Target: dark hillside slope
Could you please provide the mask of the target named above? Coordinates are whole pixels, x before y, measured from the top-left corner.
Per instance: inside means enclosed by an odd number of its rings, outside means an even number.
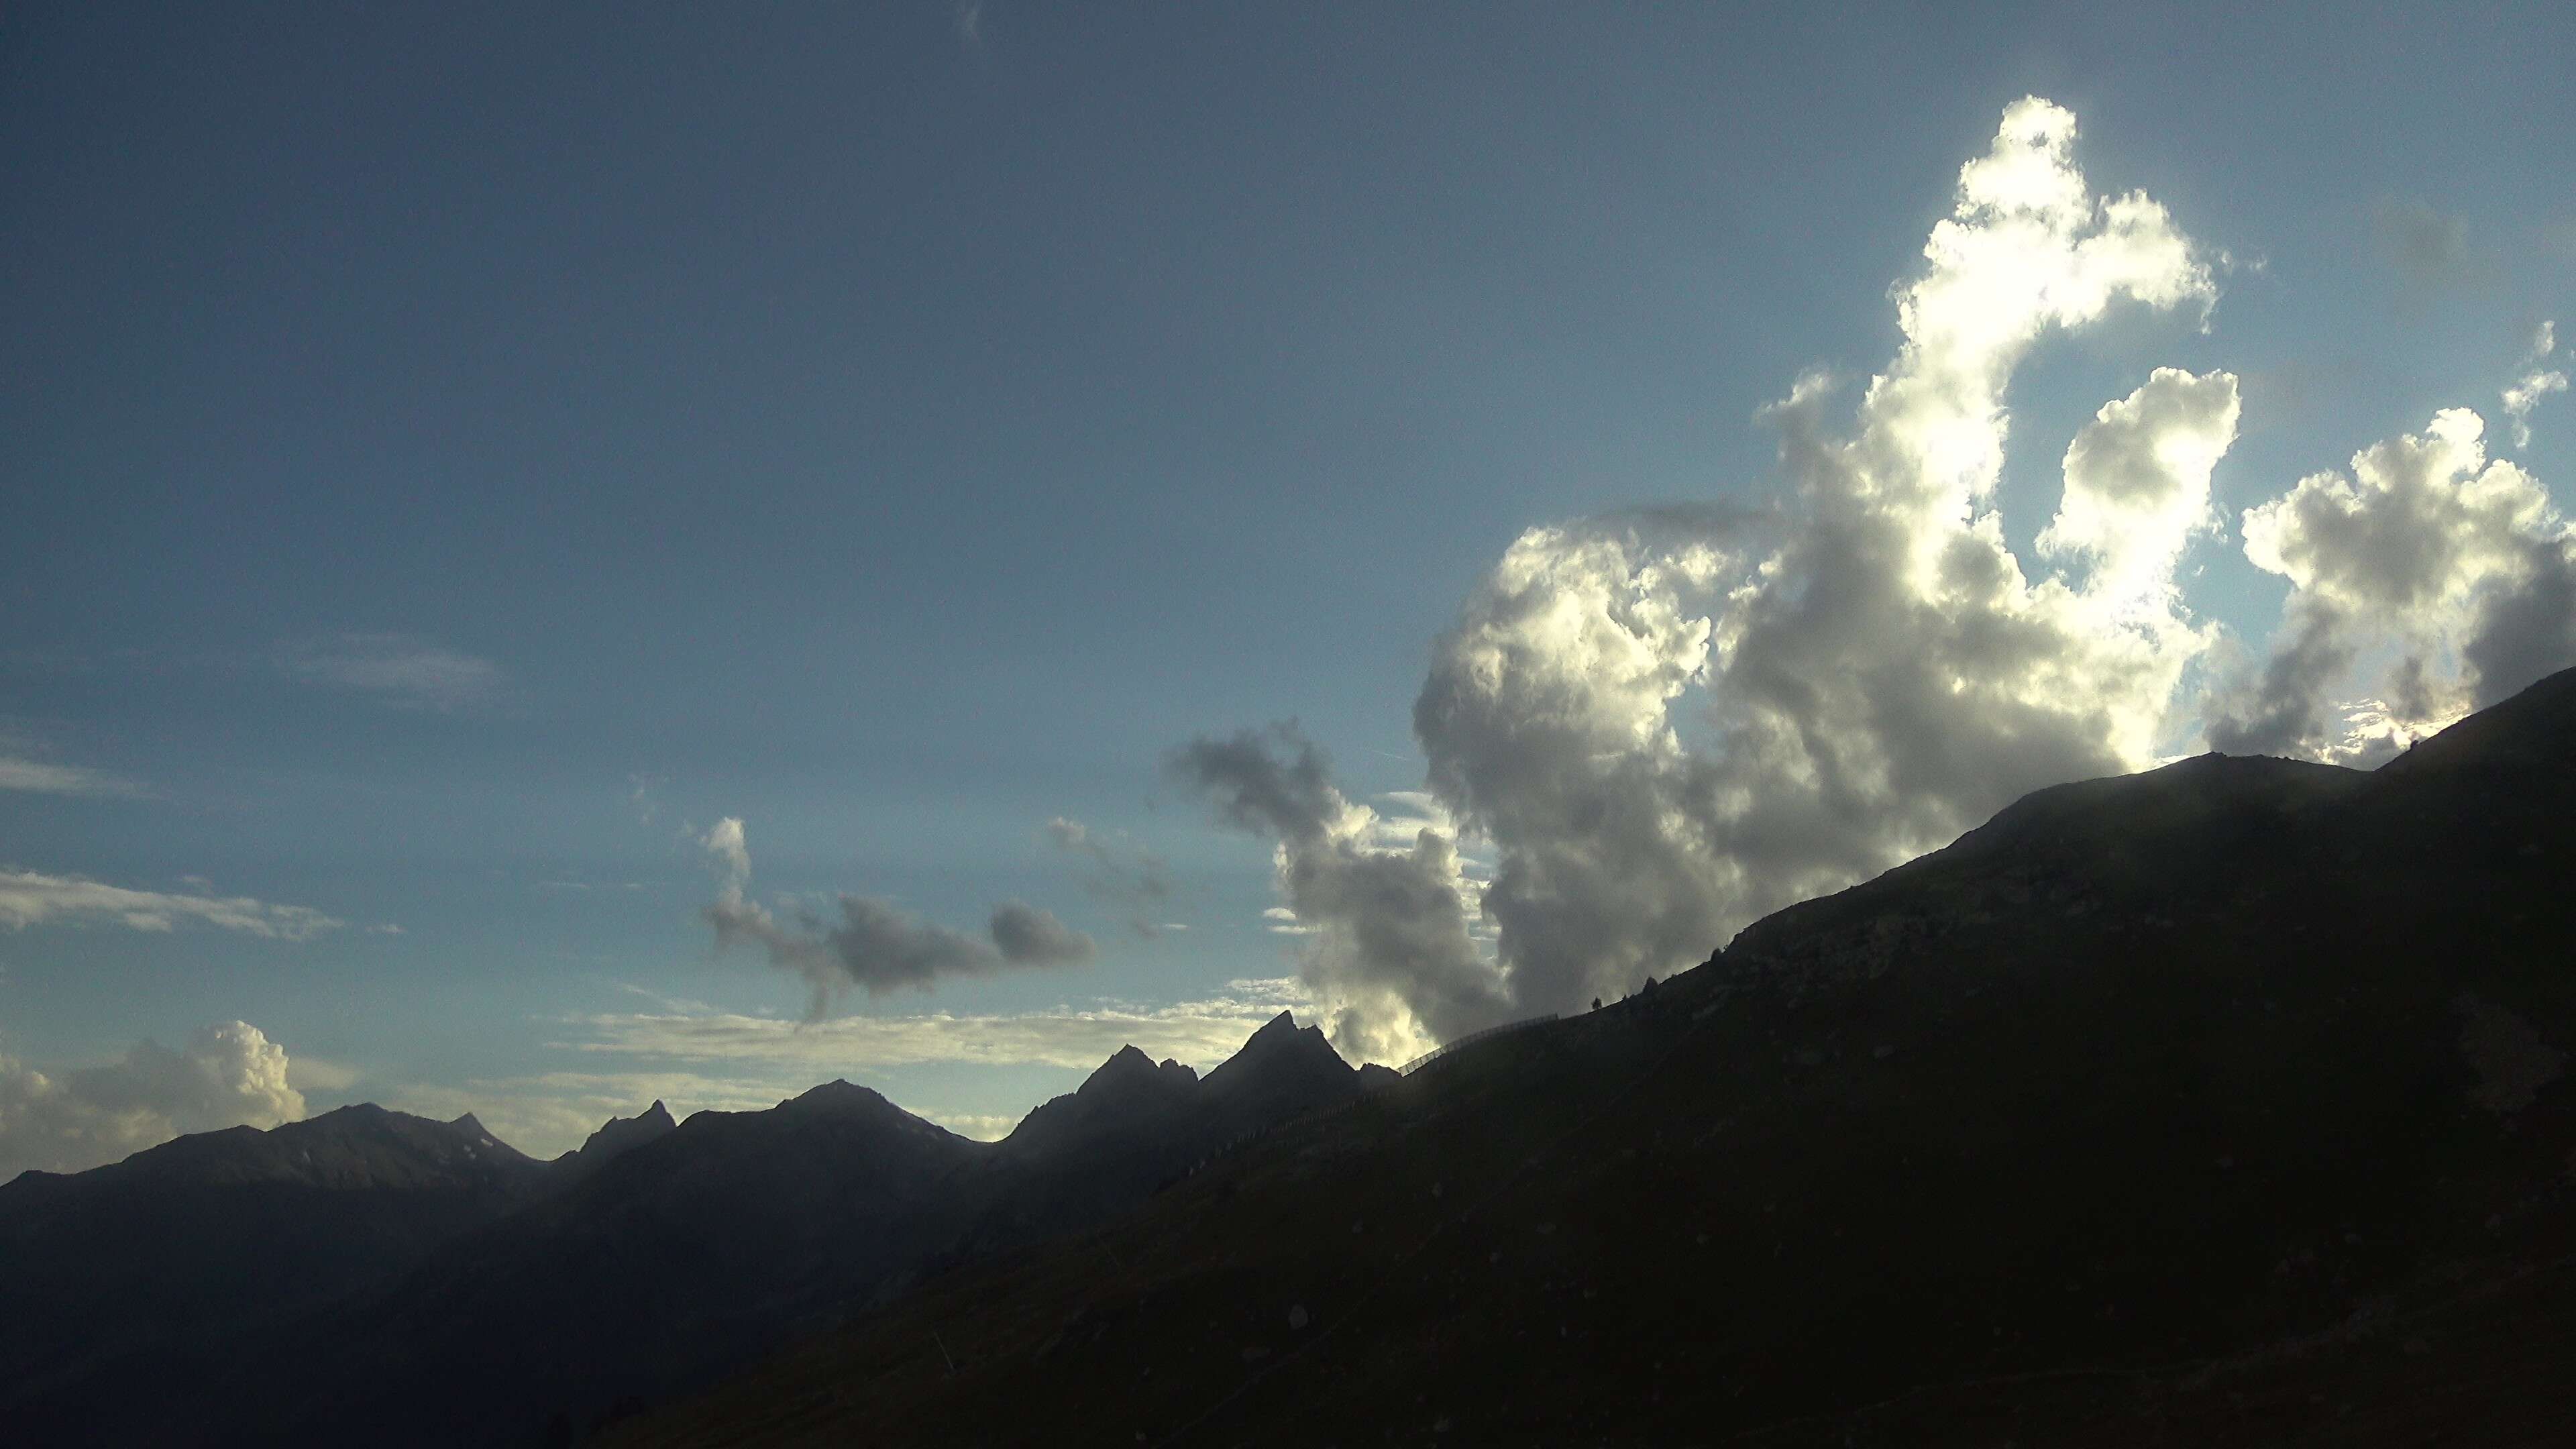
[[[1343,1113],[1303,1120],[1093,1237],[964,1272],[702,1399],[620,1427],[629,1445],[1146,1443],[2368,1444],[2560,1442],[2576,1403],[2576,1105],[2566,1073],[2576,1021],[2576,675],[2558,675],[2370,775],[2261,759],[2210,759],[2037,793],[1950,848],[1860,887],[1759,922],[1708,964],[1617,1007],[1471,1047]]]

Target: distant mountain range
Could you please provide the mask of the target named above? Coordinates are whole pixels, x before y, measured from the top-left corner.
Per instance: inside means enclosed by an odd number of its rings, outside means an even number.
[[[189,1137],[89,1174],[21,1176],[0,1195],[0,1439],[49,1443],[1185,1444],[1479,1443],[2016,1444],[2553,1443],[2576,1415],[2576,878],[2576,670],[2457,725],[2376,772],[2221,756],[2034,793],[1939,853],[1752,925],[1703,965],[1602,1010],[1481,1040],[1406,1077],[1345,1064],[1315,1030],[1281,1016],[1206,1077],[1128,1048],[995,1145],[966,1141],[837,1081],[764,1112],[639,1115],[551,1164],[520,1157],[479,1128],[357,1107],[283,1128]]]
[[[6,1403],[157,1345],[220,1341],[408,1267],[438,1243],[500,1218],[544,1194],[554,1171],[494,1139],[470,1115],[445,1124],[369,1106],[353,1106],[264,1132],[245,1127],[184,1137],[102,1168],[69,1176],[30,1171],[0,1188],[0,1367]]]
[[[830,1082],[765,1112],[702,1112],[676,1124],[662,1104],[605,1125],[578,1151],[537,1163],[496,1140],[469,1116],[447,1124],[361,1105],[264,1132],[246,1128],[186,1137],[90,1173],[25,1173],[0,1194],[0,1419],[36,1443],[515,1442],[671,1394],[787,1339],[889,1299],[926,1273],[1105,1221],[1220,1151],[1294,1115],[1348,1099],[1391,1072],[1358,1072],[1284,1012],[1207,1077],[1127,1048],[996,1145],[959,1138],[848,1082]]]

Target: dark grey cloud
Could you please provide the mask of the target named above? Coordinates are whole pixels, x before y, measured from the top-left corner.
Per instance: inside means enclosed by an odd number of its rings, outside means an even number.
[[[2471,279],[2474,271],[2466,219],[2447,215],[2421,200],[2400,201],[2392,198],[2381,202],[2374,217],[2374,230],[2382,255],[2415,292],[2427,292]]]
[[[750,862],[742,821],[727,817],[700,840],[724,871],[717,900],[704,908],[704,917],[714,928],[719,951],[744,944],[761,948],[773,965],[797,973],[810,987],[809,1015],[821,1017],[839,995],[855,987],[875,996],[899,989],[931,990],[941,978],[989,976],[1009,967],[1046,967],[1081,963],[1095,955],[1094,942],[1045,911],[1011,901],[995,910],[982,937],[924,920],[884,899],[851,894],[836,896],[833,916],[800,910],[784,922],[764,906],[747,898]]]
[[[1174,751],[1169,767],[1176,775],[1210,795],[1223,821],[1250,832],[1294,840],[1323,835],[1349,807],[1332,783],[1323,753],[1290,720],[1260,730],[1244,729],[1222,738],[1198,738]]]
[[[2274,645],[2257,678],[2213,700],[2205,733],[2210,749],[2224,754],[2308,757],[2322,749],[2327,739],[2329,704],[2355,657],[2356,647],[2348,641],[2341,612],[2332,605],[2311,601],[2282,623]],[[2425,703],[2420,665],[2406,674],[2412,701]]]
[[[2510,697],[2546,675],[2576,663],[2576,549],[2564,540],[2531,540],[2520,577],[2491,581],[2479,591],[2475,624],[2461,652],[2472,679],[2470,704],[2477,709]]]
[[[2442,294],[2485,282],[2492,274],[2468,236],[2468,219],[2453,216],[2425,201],[2384,199],[2372,213],[2370,225],[2382,257],[2401,282],[2401,300],[2409,309],[2437,301]]]
[[[1424,825],[1406,842],[1390,842],[1378,811],[1347,799],[1333,782],[1327,757],[1291,722],[1194,741],[1171,753],[1169,771],[1211,801],[1220,820],[1278,844],[1278,883],[1294,920],[1301,977],[1319,995],[1331,1034],[1349,1050],[1372,1059],[1403,1058],[1422,1045],[1422,1032],[1439,1041],[1503,1019],[1511,1009],[1510,990],[1469,932],[1470,890],[1450,832]]]
[[[995,910],[988,925],[991,938],[1005,960],[1015,965],[1046,965],[1075,963],[1090,960],[1096,951],[1091,938],[1065,925],[1050,913],[1016,902],[1007,902]]]

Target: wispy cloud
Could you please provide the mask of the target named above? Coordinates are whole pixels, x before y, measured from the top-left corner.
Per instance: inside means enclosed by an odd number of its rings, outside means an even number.
[[[649,827],[657,823],[662,811],[662,794],[668,784],[667,777],[632,771],[628,777],[629,789],[627,799],[640,824]]]
[[[2549,394],[2568,390],[2571,382],[2565,372],[2544,365],[2556,350],[2554,321],[2545,320],[2539,324],[2520,376],[2502,390],[2500,401],[2507,416],[2514,445],[2517,449],[2528,448],[2531,438],[2528,418],[2541,400]]]
[[[142,785],[127,778],[91,768],[54,763],[12,752],[0,753],[0,790],[62,795],[120,798],[140,798],[148,793]],[[8,742],[0,740],[0,750],[5,750]]]
[[[351,1065],[318,1058],[299,1056],[288,1061],[285,1079],[296,1092],[308,1094],[345,1092],[363,1079],[363,1072]]]
[[[691,1064],[760,1064],[822,1076],[946,1063],[998,1066],[1032,1065],[1089,1070],[1126,1045],[1205,1068],[1223,1061],[1264,1021],[1284,1009],[1312,1015],[1310,994],[1294,979],[1235,980],[1211,997],[1159,1005],[1107,1000],[1023,1013],[872,1015],[803,1021],[700,1010],[581,1015],[568,1020],[578,1032],[553,1045],[590,1054]]]
[[[1151,939],[1177,926],[1162,920],[1174,891],[1167,866],[1158,856],[1121,837],[1104,835],[1075,820],[1059,816],[1049,821],[1040,833],[1047,842],[1079,863],[1080,882],[1087,893],[1119,910],[1130,930],[1140,938]]]
[[[1020,1116],[1005,1114],[956,1113],[935,1111],[924,1111],[915,1113],[962,1136],[982,1141],[997,1141],[1009,1135],[1021,1120]]]
[[[399,707],[453,711],[484,705],[495,698],[503,681],[502,670],[494,663],[417,636],[395,633],[355,632],[280,646],[275,657],[279,667],[296,677],[363,693]]]
[[[0,730],[0,791],[115,798],[141,798],[151,793],[140,782],[106,771],[59,761],[44,742],[10,730]]]
[[[2474,270],[2466,220],[2443,213],[2422,200],[2400,201],[2390,198],[2379,204],[2374,227],[2383,255],[2414,290],[2427,291],[2470,279]]]
[[[15,930],[50,923],[106,923],[149,932],[167,932],[186,922],[274,939],[302,941],[341,927],[344,923],[313,908],[264,902],[250,897],[140,890],[80,878],[0,868],[0,924]]]

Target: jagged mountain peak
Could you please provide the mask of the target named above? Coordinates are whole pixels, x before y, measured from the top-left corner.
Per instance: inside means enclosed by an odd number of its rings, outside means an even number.
[[[657,1098],[648,1109],[630,1118],[611,1118],[587,1138],[582,1146],[558,1161],[576,1167],[583,1174],[596,1170],[608,1161],[656,1140],[675,1130],[677,1124],[662,1101]]]
[[[1107,1085],[1123,1079],[1152,1077],[1157,1069],[1151,1058],[1131,1044],[1124,1045],[1107,1059],[1087,1077],[1080,1090],[1090,1090],[1096,1085]]]
[[[908,1111],[876,1091],[838,1078],[811,1088],[765,1112],[702,1113],[692,1116],[688,1129],[695,1131],[703,1118],[708,1124],[707,1131],[724,1131],[723,1122],[758,1124],[755,1130],[804,1130],[819,1122],[829,1122],[835,1130],[853,1126],[875,1132],[887,1130],[929,1138],[964,1141],[951,1132]]]
[[[1027,1115],[1006,1141],[1011,1152],[1022,1156],[1101,1151],[1113,1139],[1132,1146],[1151,1139],[1186,1157],[1245,1129],[1344,1095],[1357,1078],[1315,1027],[1300,1027],[1285,1010],[1253,1032],[1230,1059],[1204,1076],[1172,1057],[1157,1063],[1133,1044],[1116,1051],[1074,1091],[1044,1103]]]
[[[1249,1036],[1245,1044],[1245,1051],[1265,1042],[1278,1042],[1294,1036],[1300,1030],[1294,1018],[1292,1010],[1284,1009]]]
[[[1168,1089],[1185,1090],[1196,1086],[1199,1078],[1195,1069],[1172,1058],[1165,1058],[1159,1064],[1140,1049],[1131,1044],[1123,1046],[1090,1074],[1076,1091],[1083,1093],[1114,1090],[1133,1084],[1140,1086],[1147,1084]]]
[[[781,1106],[827,1107],[844,1108],[869,1105],[890,1105],[881,1094],[838,1077],[810,1088],[785,1102]]]
[[[1257,1084],[1323,1076],[1337,1079],[1351,1075],[1353,1069],[1332,1047],[1319,1027],[1297,1025],[1291,1012],[1283,1011],[1252,1034],[1235,1054],[1206,1075],[1206,1085],[1220,1092],[1237,1092],[1253,1088]]]

